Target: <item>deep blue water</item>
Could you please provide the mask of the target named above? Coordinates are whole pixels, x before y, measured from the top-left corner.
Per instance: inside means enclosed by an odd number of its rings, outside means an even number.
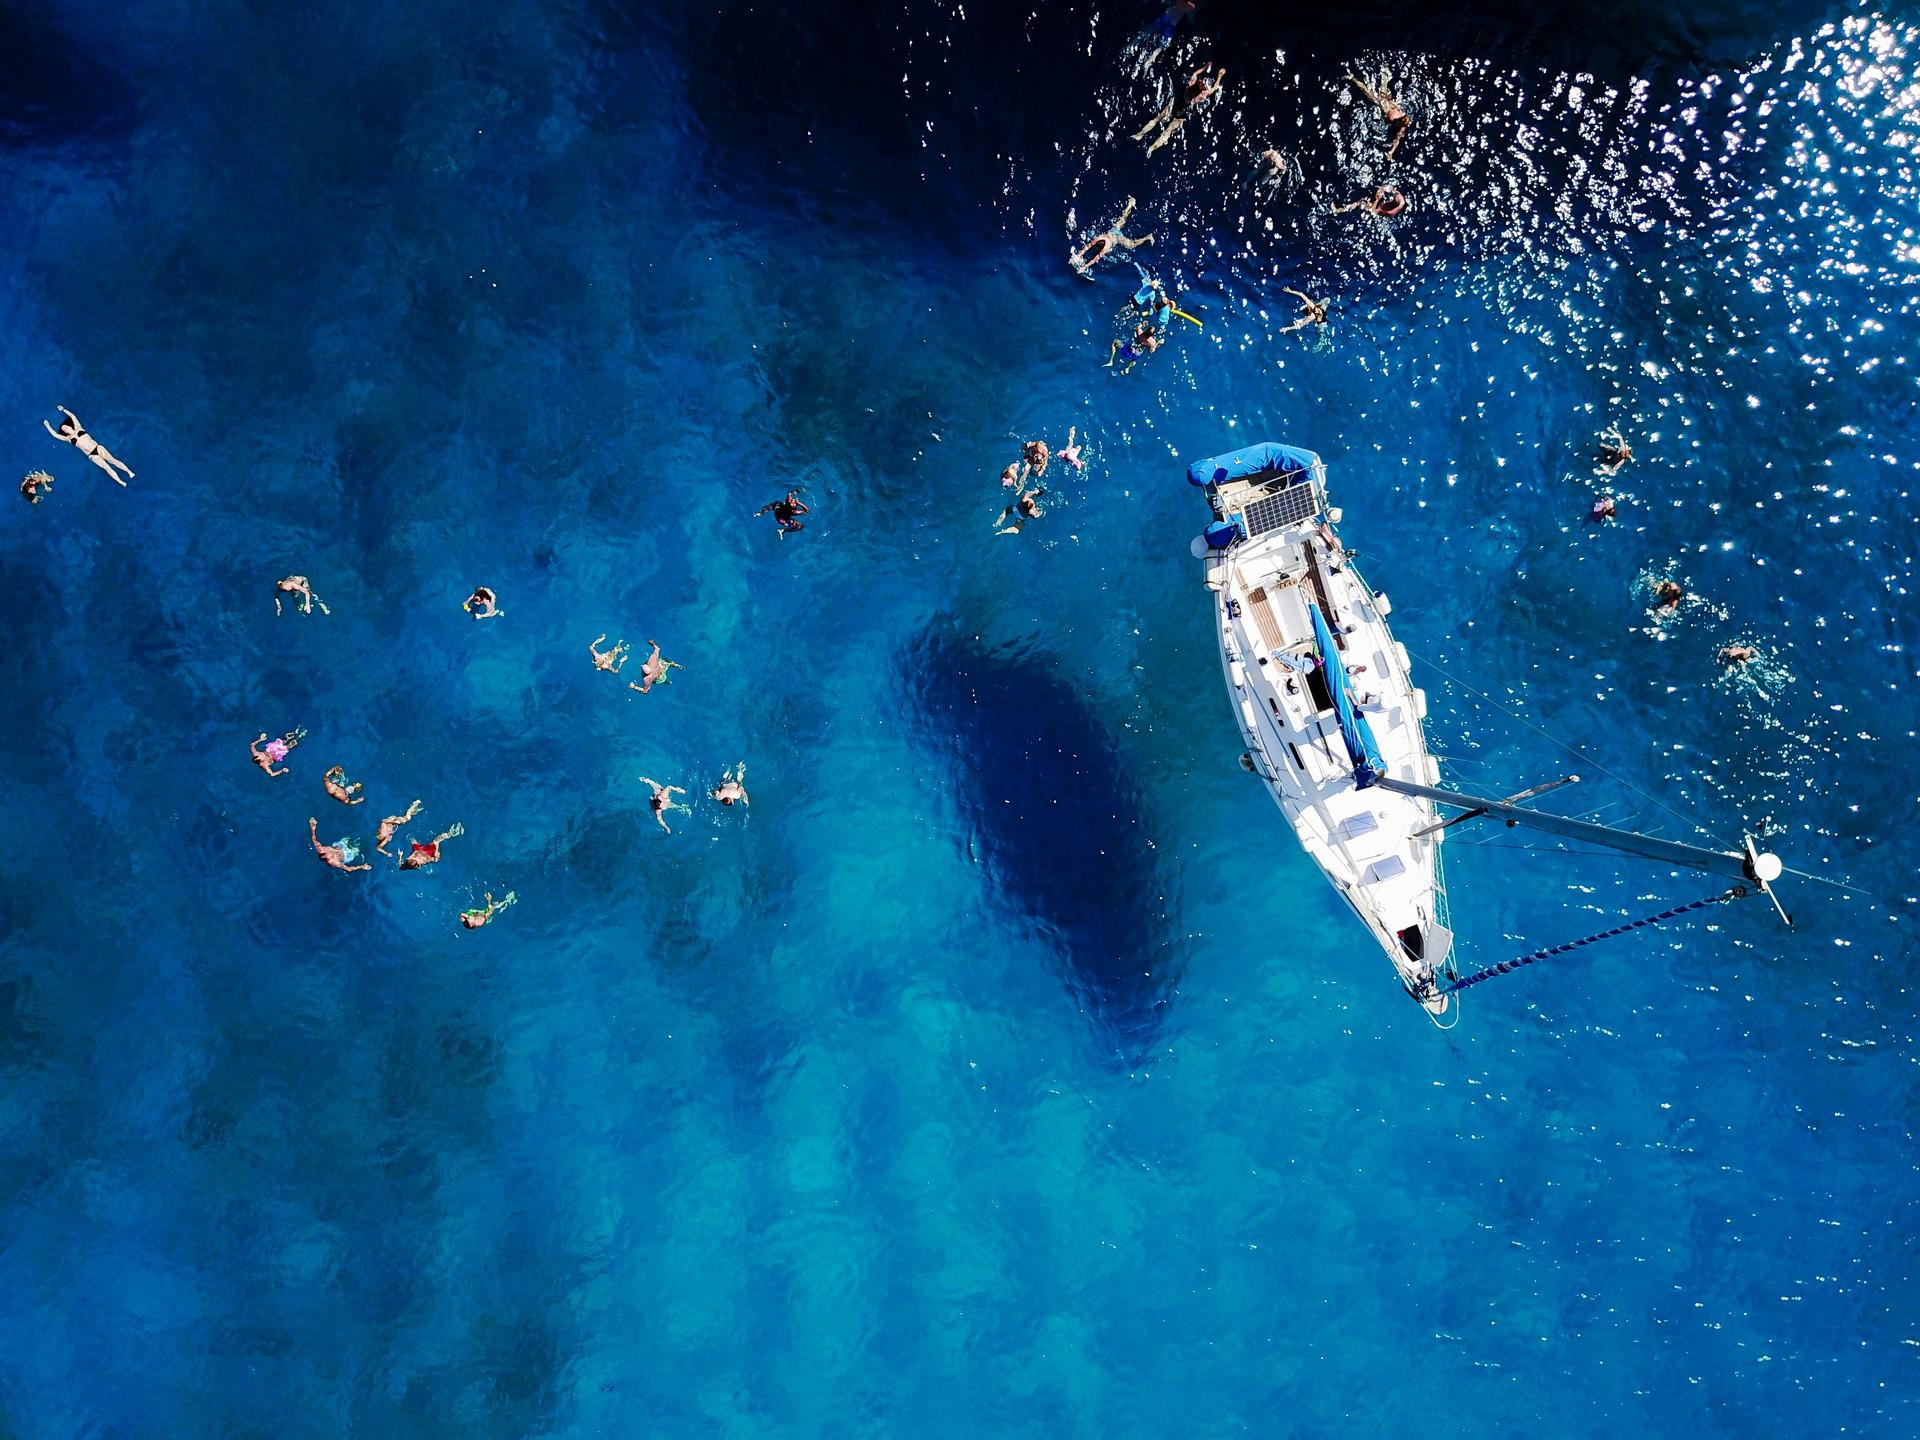
[[[1316,23],[1212,4],[1140,75],[1125,44],[1157,8],[522,4],[66,6],[0,16],[0,411],[15,472],[47,468],[57,488],[0,521],[7,885],[0,921],[0,1434],[25,1436],[834,1435],[1912,1434],[1920,1425],[1914,1082],[1916,380],[1909,343],[1920,268],[1920,28],[1855,7],[1671,18],[1618,5],[1445,20],[1350,9]],[[1795,932],[1753,901],[1479,987],[1449,1035],[1427,1025],[1241,769],[1189,540],[1205,519],[1181,461],[1266,437],[1312,445],[1433,700],[1429,732],[1453,781],[1509,789],[1580,768],[1577,811],[1683,838],[1771,828]],[[1466,966],[1710,893],[1713,881],[1462,828],[1446,859]],[[1075,280],[1063,256],[1133,194],[1149,261],[1204,321],[1128,377],[1100,369],[1132,272]],[[336,875],[310,854],[305,823],[360,837],[419,795],[418,836],[465,823],[434,870]],[[1090,459],[1023,535],[991,533],[1018,441],[1077,425]],[[1229,94],[1150,161],[1128,139],[1182,63],[1227,62]],[[1394,168],[1339,76],[1388,66],[1417,119]],[[641,773],[702,790],[744,758],[753,805],[651,823]],[[603,631],[685,662],[668,689],[640,697],[586,663]],[[1635,444],[1612,526],[1587,526],[1593,436],[1616,421]],[[122,491],[39,428],[63,402],[138,473]],[[1326,210],[1391,177],[1412,199],[1393,226]],[[1285,335],[1289,284],[1335,297],[1323,336]],[[271,581],[306,573],[332,615],[275,617]],[[750,512],[797,483],[814,512],[790,541]],[[249,765],[249,739],[307,727],[284,780]],[[1270,142],[1305,178],[1264,198],[1242,182]],[[318,784],[340,762],[371,799],[348,814]],[[518,905],[469,934],[455,912],[511,888]],[[508,613],[475,625],[458,601],[484,581]],[[1669,574],[1691,597],[1661,620],[1648,591]],[[1762,658],[1723,675],[1715,651],[1738,640]]]

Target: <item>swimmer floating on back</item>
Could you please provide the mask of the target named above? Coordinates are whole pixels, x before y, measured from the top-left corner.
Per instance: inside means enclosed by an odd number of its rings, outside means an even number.
[[[1305,293],[1290,287],[1283,287],[1283,293],[1295,296],[1300,300],[1302,309],[1301,317],[1281,330],[1282,335],[1303,329],[1310,325],[1323,326],[1327,324],[1327,302],[1323,300],[1316,301]]]
[[[603,652],[597,647],[608,637],[604,634],[589,644],[595,670],[617,674],[628,657],[626,642],[622,639],[616,642],[609,650]]]
[[[269,740],[264,731],[249,747],[253,761],[271,777],[277,777],[289,773],[290,767],[274,768],[277,763],[283,761],[304,736],[305,730],[296,728],[278,739]]]
[[[277,615],[282,613],[280,593],[300,596],[300,609],[303,614],[309,614],[316,604],[323,614],[330,614],[330,609],[314,594],[306,576],[292,575],[276,582],[275,602]]]
[[[1135,209],[1136,201],[1130,195],[1120,215],[1108,229],[1095,237],[1070,255],[1069,265],[1084,278],[1090,279],[1093,267],[1113,252],[1116,246],[1129,250],[1154,243],[1152,234],[1136,238],[1126,236],[1122,230]]]
[[[1390,163],[1410,124],[1410,118],[1404,108],[1394,98],[1388,88],[1388,74],[1383,70],[1377,90],[1350,72],[1345,78],[1378,108],[1389,129],[1391,141],[1384,159]]]
[[[1132,138],[1141,141],[1158,126],[1160,134],[1146,148],[1149,155],[1168,142],[1176,131],[1183,126],[1191,110],[1209,100],[1219,92],[1227,70],[1223,65],[1215,69],[1204,63],[1194,71],[1165,107],[1154,115]]]
[[[496,903],[490,892],[486,892],[486,905],[484,909],[467,909],[460,912],[461,922],[466,929],[477,929],[489,923],[496,913],[515,903],[517,896],[515,892],[510,891]]]
[[[345,872],[369,870],[373,868],[369,863],[352,864],[348,862],[359,857],[353,841],[345,839],[334,845],[325,845],[317,839],[317,819],[310,816],[310,834],[313,846],[319,858],[330,867]]]
[[[649,801],[650,808],[661,828],[671,834],[671,829],[665,817],[668,811],[691,814],[691,806],[671,800],[673,795],[686,793],[684,787],[665,785],[642,775],[641,783],[648,785],[652,791]]]
[[[57,430],[43,419],[43,425],[54,438],[72,445],[124,488],[126,482],[118,472],[124,471],[127,479],[133,478],[134,472],[115,457],[87,433],[77,416],[63,406],[55,406],[66,417]]]
[[[649,692],[654,685],[668,683],[668,671],[672,668],[684,668],[680,663],[663,659],[661,649],[657,641],[648,640],[653,652],[643,663],[641,684],[629,683],[629,688],[644,694]]]
[[[1598,465],[1601,473],[1608,476],[1614,475],[1633,458],[1633,451],[1615,424],[1601,434],[1598,440]]]

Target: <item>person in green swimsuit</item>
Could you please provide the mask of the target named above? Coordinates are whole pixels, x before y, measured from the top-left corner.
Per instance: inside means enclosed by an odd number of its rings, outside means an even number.
[[[486,892],[486,905],[484,909],[467,909],[460,912],[461,922],[465,928],[476,929],[486,925],[498,911],[506,908],[517,900],[516,892],[509,891],[503,898],[496,902],[490,892]]]

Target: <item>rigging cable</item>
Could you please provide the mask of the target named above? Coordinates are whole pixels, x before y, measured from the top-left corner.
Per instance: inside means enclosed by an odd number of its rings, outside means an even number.
[[[1736,885],[1722,893],[1692,902],[1591,935],[1490,966],[1436,987],[1438,994],[1449,994],[1551,957],[1700,909],[1744,897],[1749,893],[1745,885]]]

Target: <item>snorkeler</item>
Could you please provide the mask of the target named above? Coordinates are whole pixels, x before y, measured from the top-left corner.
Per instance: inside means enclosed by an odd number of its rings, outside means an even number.
[[[1126,236],[1122,231],[1137,205],[1135,199],[1129,196],[1120,215],[1108,229],[1095,237],[1070,255],[1069,264],[1083,278],[1092,279],[1091,272],[1094,266],[1113,252],[1116,246],[1129,250],[1153,243],[1153,234],[1135,238]]]
[[[748,803],[748,794],[744,786],[744,760],[730,771],[723,771],[723,782],[710,792],[711,797],[725,806],[731,806],[738,803],[744,806]]]
[[[1717,660],[1719,664],[1730,667],[1744,664],[1756,658],[1758,653],[1754,647],[1743,645],[1730,645],[1722,648],[1718,653]]]
[[[409,840],[410,853],[399,861],[399,868],[403,870],[418,869],[437,862],[441,857],[440,848],[443,843],[464,833],[464,826],[457,822],[425,844]]]
[[[788,534],[801,532],[805,528],[798,517],[808,514],[810,509],[799,497],[797,491],[789,490],[783,499],[764,506],[755,513],[755,517],[771,513],[777,521],[779,534],[783,540]]]
[[[334,765],[323,776],[323,784],[330,797],[349,805],[364,803],[364,797],[355,794],[364,788],[360,782],[347,782],[343,765]]]
[[[1659,608],[1668,610],[1675,609],[1686,593],[1683,587],[1677,582],[1671,579],[1663,579],[1656,586],[1655,595]]]
[[[595,670],[617,674],[627,658],[627,645],[624,639],[618,641],[608,650],[603,652],[596,647],[608,637],[604,634],[589,644]]]
[[[1597,463],[1601,474],[1613,476],[1633,458],[1633,452],[1616,425],[1612,425],[1598,437],[1598,450]]]
[[[684,668],[680,663],[663,659],[658,641],[648,640],[653,652],[642,664],[642,684],[629,683],[629,688],[645,695],[654,685],[669,683],[668,671],[672,668]]]
[[[467,909],[460,912],[460,920],[464,927],[470,929],[477,929],[489,923],[496,913],[515,903],[517,896],[515,892],[510,891],[496,903],[490,892],[486,892],[486,905],[484,909]]]
[[[1146,148],[1149,155],[1168,142],[1187,119],[1190,111],[1209,100],[1220,90],[1226,71],[1224,66],[1214,68],[1204,64],[1197,68],[1169,102],[1131,137],[1141,141],[1158,126],[1160,134]]]
[[[50,491],[54,483],[54,478],[48,472],[36,470],[28,473],[21,483],[21,494],[30,504],[38,505],[43,491]]]
[[[1390,162],[1410,125],[1410,118],[1404,108],[1393,97],[1388,88],[1388,75],[1383,70],[1377,90],[1350,72],[1346,77],[1363,95],[1377,107],[1388,126],[1392,138],[1384,160]]]
[[[1316,301],[1305,293],[1290,287],[1283,287],[1283,293],[1297,297],[1301,303],[1301,317],[1278,332],[1284,334],[1303,329],[1310,325],[1323,326],[1327,324],[1327,302],[1323,300]]]
[[[296,747],[305,734],[303,729],[296,728],[278,739],[269,740],[265,731],[249,746],[253,761],[271,777],[277,777],[289,773],[290,767],[274,768],[275,764],[285,760],[292,748]]]
[[[1333,207],[1330,213],[1339,214],[1357,210],[1364,210],[1380,218],[1392,218],[1405,209],[1406,200],[1401,191],[1389,184],[1377,187],[1372,197]]]
[[[43,425],[54,438],[72,445],[124,488],[126,482],[117,471],[124,471],[127,479],[134,478],[134,472],[115,457],[88,434],[75,414],[63,406],[55,406],[66,417],[57,430],[43,419]]]
[[[373,869],[370,863],[349,864],[349,860],[359,858],[353,841],[345,839],[334,845],[325,845],[317,839],[317,819],[310,816],[310,831],[313,847],[320,858],[330,867],[347,873]]]
[[[1115,368],[1116,358],[1127,362],[1122,373],[1130,371],[1137,362],[1156,351],[1162,342],[1153,325],[1149,322],[1139,326],[1128,341],[1116,340],[1112,343],[1106,368]]]
[[[497,608],[497,599],[494,592],[487,586],[477,586],[467,600],[463,602],[463,609],[467,611],[477,620],[496,618],[504,613]]]
[[[1068,442],[1056,452],[1058,458],[1078,471],[1084,470],[1085,464],[1081,454],[1082,447],[1076,442],[1077,427],[1070,425]]]
[[[1039,518],[1045,511],[1037,502],[1046,493],[1045,488],[1037,485],[1031,489],[1023,491],[1014,503],[1006,507],[995,522],[996,534],[1018,534],[1028,521]]]
[[[671,800],[673,795],[687,793],[683,787],[664,785],[648,777],[640,776],[641,783],[648,785],[652,791],[649,801],[651,811],[663,830],[672,833],[665,816],[668,811],[691,814],[691,806]]]
[[[388,847],[394,835],[402,825],[409,823],[418,814],[424,802],[416,797],[404,814],[387,817],[380,822],[377,831],[375,849],[384,855],[391,855]]]
[[[301,596],[300,609],[303,614],[309,614],[316,604],[323,614],[330,614],[329,608],[314,594],[307,578],[299,575],[292,575],[276,582],[275,602],[277,615],[282,613],[280,594],[284,593]]]

